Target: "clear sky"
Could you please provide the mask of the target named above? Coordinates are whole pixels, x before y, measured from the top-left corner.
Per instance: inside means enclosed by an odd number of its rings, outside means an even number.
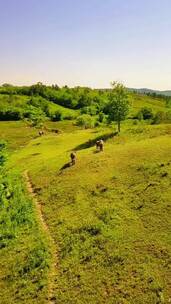
[[[73,86],[80,85],[94,87],[108,87],[112,80],[123,81],[128,87],[145,87],[157,89],[171,89],[171,0],[0,0],[0,83],[6,82],[16,84],[30,84],[40,81],[44,83]]]

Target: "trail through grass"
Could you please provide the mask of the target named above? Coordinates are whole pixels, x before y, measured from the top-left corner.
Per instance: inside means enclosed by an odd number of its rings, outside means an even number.
[[[54,302],[55,298],[53,293],[54,291],[54,285],[55,277],[57,270],[57,254],[56,245],[54,240],[51,235],[49,231],[49,228],[46,222],[42,213],[41,203],[37,200],[35,192],[30,179],[28,171],[25,171],[24,173],[24,177],[26,181],[27,185],[27,189],[30,194],[32,198],[35,203],[36,212],[40,223],[41,223],[42,229],[48,237],[50,245],[51,245],[52,260],[50,269],[49,273],[49,277],[48,296],[48,302],[51,304],[56,303]]]
[[[98,303],[117,304],[147,304],[168,303],[171,296],[171,287],[170,283],[171,273],[171,239],[170,235],[171,227],[171,210],[170,206],[171,196],[171,149],[170,126],[148,126],[143,129],[139,126],[125,127],[121,136],[110,138],[111,129],[83,130],[74,129],[72,135],[68,129],[58,135],[48,134],[44,137],[32,139],[25,147],[14,153],[7,167],[11,169],[15,167],[22,171],[29,170],[31,182],[41,207],[44,219],[49,228],[49,232],[54,240],[58,254],[58,270],[55,277],[54,294],[56,303],[74,303],[78,304],[87,303],[94,304]],[[96,153],[93,143],[97,137],[109,137],[105,144],[104,153]],[[78,161],[75,166],[62,169],[69,160],[70,151],[76,149]]]

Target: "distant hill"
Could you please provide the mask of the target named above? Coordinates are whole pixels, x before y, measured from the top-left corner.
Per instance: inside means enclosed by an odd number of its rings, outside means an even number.
[[[132,91],[142,94],[152,93],[150,94],[155,93],[160,95],[171,96],[171,90],[159,91],[161,90],[156,90],[145,88],[135,89],[137,88],[127,88],[131,91]]]

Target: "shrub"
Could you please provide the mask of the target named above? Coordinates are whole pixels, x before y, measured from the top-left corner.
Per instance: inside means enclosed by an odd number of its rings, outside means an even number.
[[[89,115],[88,114],[85,114],[78,116],[76,120],[76,125],[79,126],[83,127],[87,129],[88,128],[93,128],[95,126],[95,122],[93,118]]]
[[[146,120],[151,119],[155,116],[154,115],[151,108],[145,107],[141,109],[134,118],[141,120],[142,119]]]
[[[74,120],[76,118],[76,114],[66,114],[63,118],[63,119],[68,120]]]
[[[140,121],[144,120],[143,119],[143,114],[140,110],[140,112],[138,112],[136,117],[134,117]]]
[[[97,114],[98,110],[96,105],[90,105],[92,106],[87,106],[82,108],[81,111],[82,114],[88,114],[93,116]]]
[[[96,119],[94,126],[97,127],[101,126],[101,123],[97,120]]]
[[[28,118],[27,119],[31,125],[31,126],[36,127],[41,127],[46,120],[48,118],[44,115],[46,114],[39,108],[37,108],[35,107],[30,105],[24,113],[24,118]]]
[[[0,120],[5,121],[6,121],[10,120],[15,121],[19,120],[23,118],[23,114],[21,110],[19,109],[14,108],[10,107],[12,108],[7,108],[2,110],[1,108],[0,113]]]
[[[169,123],[171,122],[171,111],[166,112],[160,111],[156,113],[152,121],[152,124]]]
[[[166,121],[166,113],[165,113],[161,111],[160,111],[158,112],[157,112],[153,118],[152,123],[153,124],[160,124],[162,122]]]
[[[55,112],[52,116],[52,120],[55,121],[62,121],[63,120],[63,116],[62,112],[58,110],[58,111]]]
[[[166,120],[167,122],[171,122],[171,111],[167,111],[169,112],[166,112]]]

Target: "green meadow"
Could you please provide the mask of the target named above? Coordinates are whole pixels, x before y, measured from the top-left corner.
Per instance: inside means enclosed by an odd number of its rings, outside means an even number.
[[[117,134],[115,125],[101,124],[92,128],[84,128],[75,125],[75,120],[45,121],[45,132],[43,136],[39,136],[37,128],[29,125],[24,121],[0,121],[1,138],[7,142],[7,161],[0,182],[1,189],[0,222],[0,303],[4,304],[13,303],[38,303],[81,304],[85,303],[94,304],[150,304],[169,303],[171,299],[171,177],[171,124],[167,123],[153,124],[149,121],[141,121],[130,119],[134,114],[143,107],[151,107],[154,112],[160,111],[167,112],[164,100],[131,93],[133,97],[129,97],[132,103],[132,107],[128,119],[122,123],[121,134]],[[95,141],[104,138],[104,152],[96,152]],[[76,151],[77,159],[75,166],[69,166],[71,151]],[[24,172],[27,172],[34,192],[34,198],[29,191]],[[36,205],[38,201],[40,205],[43,221],[48,229],[44,229]],[[71,109],[66,109],[70,111],[78,111]],[[53,132],[54,128],[58,133]]]

